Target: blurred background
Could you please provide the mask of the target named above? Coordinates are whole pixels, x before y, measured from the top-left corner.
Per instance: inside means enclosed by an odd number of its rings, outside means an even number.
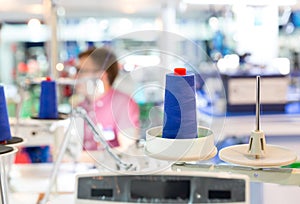
[[[299,75],[299,48],[298,44],[300,20],[300,4],[296,1],[243,1],[238,3],[234,1],[203,1],[183,0],[179,1],[155,0],[128,0],[102,1],[90,0],[84,3],[78,0],[72,1],[59,0],[55,1],[23,0],[1,0],[0,17],[1,28],[0,33],[0,80],[13,90],[8,98],[11,104],[18,100],[17,96],[19,92],[14,88],[21,85],[26,80],[44,76],[67,77],[74,75],[77,56],[79,52],[93,46],[106,46],[111,47],[120,55],[139,50],[143,50],[121,60],[121,69],[124,74],[143,67],[160,65],[164,60],[160,53],[155,53],[152,49],[159,49],[166,46],[191,64],[194,68],[208,72],[214,69],[213,65],[222,73],[230,73],[239,71],[260,70],[291,76],[289,83],[295,88],[294,93],[299,94],[299,80],[295,77]],[[149,30],[168,31],[183,37],[174,45],[167,44],[157,33],[142,35],[127,34],[134,32]],[[26,96],[20,115],[25,117],[29,114],[27,108],[35,108],[35,85],[31,83]],[[62,88],[60,103],[66,103],[72,92],[72,87],[66,86]],[[175,60],[165,63],[166,68],[170,69],[173,64],[183,64],[182,60]],[[139,83],[145,83],[151,79],[138,76],[135,80]],[[13,106],[9,106],[9,115],[14,115],[15,111]],[[142,103],[148,98],[137,96]]]
[[[72,79],[77,73],[78,54],[88,48],[104,46],[112,48],[120,59],[120,75],[116,84],[117,88],[133,96],[140,108],[141,138],[145,138],[145,130],[152,126],[161,124],[163,114],[160,108],[163,103],[163,94],[164,74],[176,67],[183,66],[197,75],[197,102],[199,113],[199,121],[213,128],[217,135],[222,134],[217,140],[219,147],[248,142],[247,138],[254,125],[251,120],[244,121],[239,119],[223,130],[224,116],[237,116],[254,115],[254,83],[249,85],[248,79],[260,74],[266,78],[266,82],[263,86],[262,112],[272,115],[265,120],[265,131],[276,136],[268,139],[275,144],[286,144],[300,155],[299,148],[300,141],[299,137],[300,85],[300,2],[296,0],[149,0],[113,0],[109,1],[91,0],[84,1],[78,0],[0,0],[0,82],[5,85],[9,116],[13,118],[28,118],[38,112],[40,89],[39,83],[43,77],[50,76],[59,82],[59,112],[70,113],[72,106],[71,101],[74,91]],[[295,192],[290,199],[296,201],[300,189],[269,186],[252,203],[274,203],[277,198],[273,198],[272,192],[277,191]],[[276,121],[278,117],[271,114],[283,114],[286,121]],[[220,117],[221,121],[213,121],[207,118],[213,116]],[[232,124],[239,126],[243,131],[232,130]],[[294,116],[295,120],[291,122],[286,119]],[[261,193],[262,186],[256,186]],[[228,136],[229,140],[221,140]],[[287,126],[280,126],[285,122]],[[217,157],[215,162],[220,162]]]

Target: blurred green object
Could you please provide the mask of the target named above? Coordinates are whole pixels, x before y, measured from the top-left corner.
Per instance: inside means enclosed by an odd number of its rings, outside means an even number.
[[[161,104],[153,102],[148,102],[144,103],[138,103],[140,111],[140,123],[141,135],[141,139],[147,138],[146,137],[146,131],[151,127],[162,125],[163,117],[163,112],[161,108]]]
[[[40,86],[36,84],[32,84],[26,91],[24,95],[23,101],[21,109],[20,117],[23,118],[27,118],[38,114],[39,106],[40,88]]]
[[[9,117],[15,117],[16,115],[16,104],[11,102],[8,102],[7,105],[7,109]]]
[[[151,109],[154,105],[153,103],[139,103],[141,104],[137,104],[139,105],[140,113],[140,120],[143,122],[147,121],[149,118],[149,113]]]
[[[295,162],[291,164],[283,167],[281,168],[300,168],[300,162]]]

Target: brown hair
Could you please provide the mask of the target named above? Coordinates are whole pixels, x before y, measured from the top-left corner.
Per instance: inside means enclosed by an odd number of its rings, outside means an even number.
[[[118,62],[115,54],[110,50],[102,47],[103,48],[91,48],[83,52],[78,55],[79,58],[86,57],[90,57],[97,67],[96,70],[99,71],[101,70],[106,71],[107,75],[108,73],[108,79],[111,86],[118,74],[119,69],[118,66]]]

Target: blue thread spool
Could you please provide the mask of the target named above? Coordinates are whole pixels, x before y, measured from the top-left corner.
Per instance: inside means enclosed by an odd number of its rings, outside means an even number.
[[[11,137],[10,127],[8,119],[8,115],[6,103],[6,100],[4,92],[4,87],[2,86],[0,86],[0,142],[2,143],[8,141],[6,140],[11,140],[12,136]]]
[[[57,99],[56,92],[56,85],[55,81],[52,81],[48,76],[46,80],[47,81],[42,81],[41,84],[40,106],[39,109],[39,118],[42,119],[57,119],[58,117]]]
[[[196,110],[195,87],[195,75],[191,73],[186,74],[186,68],[175,68],[173,73],[167,74],[166,77],[165,102],[164,100],[164,124],[162,137],[172,139],[188,139],[197,138],[197,129]]]

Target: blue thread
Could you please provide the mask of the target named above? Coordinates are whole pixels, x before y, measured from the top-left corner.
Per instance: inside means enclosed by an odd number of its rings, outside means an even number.
[[[57,101],[56,90],[56,85],[55,81],[42,81],[41,84],[40,106],[39,111],[39,118],[44,119],[57,119],[58,117]]]
[[[172,73],[166,75],[165,101],[164,102],[164,124],[162,137],[172,139],[191,139],[197,137],[197,130],[196,109],[195,86],[195,75],[192,73],[188,73],[184,76],[175,75]]]
[[[8,115],[6,103],[6,100],[4,92],[4,87],[2,86],[0,86],[0,121],[0,132],[1,130],[0,137],[0,142],[6,141],[11,139],[12,138],[11,134],[10,127],[8,119]]]

